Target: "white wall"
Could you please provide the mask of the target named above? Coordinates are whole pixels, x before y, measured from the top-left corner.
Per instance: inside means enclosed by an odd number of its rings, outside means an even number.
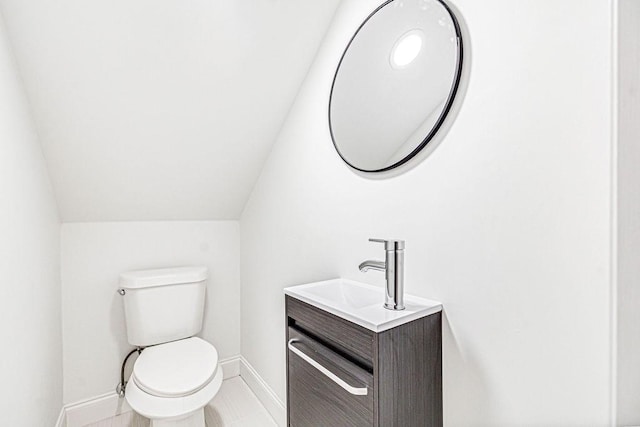
[[[274,147],[242,217],[242,353],[283,400],[285,389],[283,286],[340,276],[383,285],[382,274],[360,274],[356,267],[363,259],[383,257],[382,248],[366,241],[370,237],[406,238],[406,292],[444,302],[444,421],[450,426],[505,425],[608,425],[610,418],[610,313],[611,12],[609,2],[577,0],[557,2],[493,0],[458,0],[454,2],[468,26],[473,57],[468,91],[458,117],[446,138],[426,160],[402,175],[384,180],[369,180],[349,171],[334,151],[327,126],[327,104],[331,80],[342,49],[361,19],[379,3],[374,0],[344,0]]]
[[[201,336],[215,345],[221,358],[238,355],[240,350],[240,316],[239,225],[237,221],[206,221],[202,222],[126,222],[104,223],[68,223],[62,225],[62,306],[64,357],[64,402],[69,403],[113,391],[119,381],[120,369],[123,358],[133,347],[127,343],[124,314],[121,298],[117,293],[119,273],[131,270],[189,265],[206,265],[210,271],[205,312],[205,324]]]
[[[617,413],[619,425],[640,425],[640,242],[640,142],[640,99],[637,95],[640,91],[640,2],[633,0],[620,0],[618,12],[618,66],[618,154],[617,158],[618,176],[618,351],[617,393],[618,399]]]
[[[0,300],[0,338],[2,342],[2,354],[0,358],[0,409],[3,426],[49,426],[54,424],[60,409],[62,398],[62,363],[60,307],[59,256],[59,224],[57,211],[44,160],[21,81],[16,69],[2,18],[0,14],[0,272],[2,296]]]
[[[0,0],[17,59],[33,108],[64,222],[238,219],[275,138],[303,80],[339,0],[250,0],[246,1],[174,0],[120,0],[98,1],[74,0]]]

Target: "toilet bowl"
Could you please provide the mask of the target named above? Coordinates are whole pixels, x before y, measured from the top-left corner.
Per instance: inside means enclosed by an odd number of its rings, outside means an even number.
[[[221,387],[223,373],[218,361],[218,353],[214,346],[195,335],[201,330],[204,307],[205,284],[207,269],[203,267],[183,267],[177,268],[129,272],[121,274],[119,294],[123,296],[129,344],[142,348],[125,389],[125,399],[134,411],[151,420],[151,427],[205,427],[204,408],[213,398]]]
[[[218,356],[215,347],[200,338],[194,337],[146,348],[140,355],[134,366],[131,376],[127,384],[125,396],[132,409],[139,414],[150,419],[152,427],[177,426],[204,427],[204,408],[213,398],[220,388],[223,377],[222,369],[218,363]]]

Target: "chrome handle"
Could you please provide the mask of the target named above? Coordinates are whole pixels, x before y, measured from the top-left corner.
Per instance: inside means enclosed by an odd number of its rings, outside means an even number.
[[[405,246],[405,242],[404,240],[384,239],[371,238],[367,239],[371,242],[382,243],[385,245],[385,250],[389,251],[394,250],[404,250]]]
[[[367,387],[354,387],[348,384],[343,380],[300,350],[293,346],[293,344],[300,341],[296,339],[290,339],[287,345],[288,349],[318,370],[349,393],[355,395],[367,395],[368,393]]]

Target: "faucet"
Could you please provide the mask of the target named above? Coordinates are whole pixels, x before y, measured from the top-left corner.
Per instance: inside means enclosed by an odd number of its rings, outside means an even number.
[[[386,282],[385,299],[384,308],[391,310],[404,310],[403,298],[404,276],[404,255],[405,241],[399,240],[369,239],[370,242],[384,243],[385,247],[385,262],[373,260],[369,260],[362,262],[359,266],[360,271],[365,272],[372,270],[384,271],[386,275]]]

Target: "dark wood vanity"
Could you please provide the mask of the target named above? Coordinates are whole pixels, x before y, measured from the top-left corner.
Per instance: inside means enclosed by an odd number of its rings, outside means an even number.
[[[287,295],[286,300],[287,344],[287,424],[292,427],[362,427],[367,426],[392,427],[443,426],[442,401],[442,343],[441,312],[435,313],[377,333]]]

